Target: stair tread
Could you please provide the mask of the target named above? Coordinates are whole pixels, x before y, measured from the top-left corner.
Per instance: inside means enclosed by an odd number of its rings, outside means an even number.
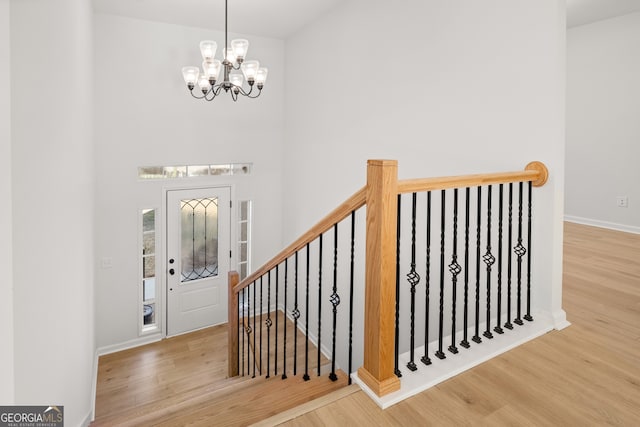
[[[302,375],[290,376],[284,382],[279,375],[267,379],[244,377],[228,379],[175,397],[168,402],[156,402],[109,416],[98,418],[92,425],[96,426],[105,425],[133,426],[140,425],[156,425],[161,426],[188,425],[248,425],[310,401],[347,385],[348,377],[343,371],[337,371],[338,380],[334,382],[326,376],[319,377],[312,375],[310,381],[304,381]]]

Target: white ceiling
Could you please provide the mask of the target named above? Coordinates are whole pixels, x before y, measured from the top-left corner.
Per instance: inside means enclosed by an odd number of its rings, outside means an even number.
[[[346,0],[228,0],[228,22],[229,32],[239,33],[284,39],[329,11],[333,7]],[[96,12],[118,15],[153,21],[218,30],[224,30],[224,0],[93,0],[93,5]]]
[[[306,25],[315,20],[339,4],[349,0],[229,0],[229,31],[234,32],[283,39],[293,34]],[[224,30],[224,0],[93,0],[95,12],[119,15],[153,21],[220,30]],[[567,0],[567,27],[574,27],[640,10],[640,0]]]
[[[567,0],[567,26],[569,28],[619,16],[636,11],[640,11],[640,0]]]

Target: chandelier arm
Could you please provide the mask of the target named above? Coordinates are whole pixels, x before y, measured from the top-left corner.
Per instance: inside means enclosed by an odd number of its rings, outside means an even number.
[[[219,94],[222,88],[222,84],[218,84],[218,85],[213,86],[207,94],[207,95],[211,94],[211,97],[205,97],[205,100],[210,101],[211,101],[216,98]]]
[[[198,96],[193,93],[193,90],[191,90],[190,93],[193,98],[198,99],[202,99],[206,97],[206,94],[201,95],[203,96]]]
[[[261,90],[260,88],[257,94],[256,92],[256,94],[252,96],[248,94],[246,96],[250,99],[254,99],[260,96],[261,92]]]

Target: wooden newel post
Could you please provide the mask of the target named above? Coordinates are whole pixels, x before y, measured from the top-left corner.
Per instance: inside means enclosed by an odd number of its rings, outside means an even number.
[[[366,220],[366,258],[364,348],[364,365],[358,369],[358,376],[372,391],[381,396],[400,389],[400,380],[394,373],[395,289],[395,271],[397,220],[397,161],[385,160],[368,160],[366,200],[367,207]]]
[[[228,274],[228,377],[234,377],[239,375],[238,356],[238,294],[234,292],[234,288],[239,282],[239,274],[235,271],[230,271]]]

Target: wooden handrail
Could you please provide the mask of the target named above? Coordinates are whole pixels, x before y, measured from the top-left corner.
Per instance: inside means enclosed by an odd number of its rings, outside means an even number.
[[[541,186],[546,183],[548,176],[548,171],[542,162],[531,162],[526,166],[524,171],[469,175],[445,177],[402,180],[398,182],[398,193],[408,193],[455,188],[462,188],[494,184],[505,183],[532,181],[533,186]]]
[[[329,230],[335,224],[343,220],[353,211],[361,207],[365,204],[366,194],[366,186],[354,193],[354,194],[295,241],[279,253],[273,258],[238,284],[233,287],[233,292],[237,293],[255,281],[288,258],[297,251],[301,249],[314,240],[321,234]]]
[[[397,162],[388,160],[368,160],[367,185],[358,191],[294,242],[240,283],[237,282],[237,273],[229,278],[229,319],[230,331],[237,331],[238,292],[254,282],[331,228],[335,224],[345,219],[350,213],[367,204],[366,229],[365,290],[364,363],[358,370],[358,377],[380,397],[400,388],[399,378],[394,374],[394,338],[395,262],[397,213],[396,211],[398,194],[519,182],[530,182],[536,187],[544,185],[548,178],[548,170],[542,162],[531,162],[521,171],[421,179],[397,180]],[[237,375],[237,353],[229,352],[229,376]],[[237,347],[237,338],[231,332],[228,345]]]

